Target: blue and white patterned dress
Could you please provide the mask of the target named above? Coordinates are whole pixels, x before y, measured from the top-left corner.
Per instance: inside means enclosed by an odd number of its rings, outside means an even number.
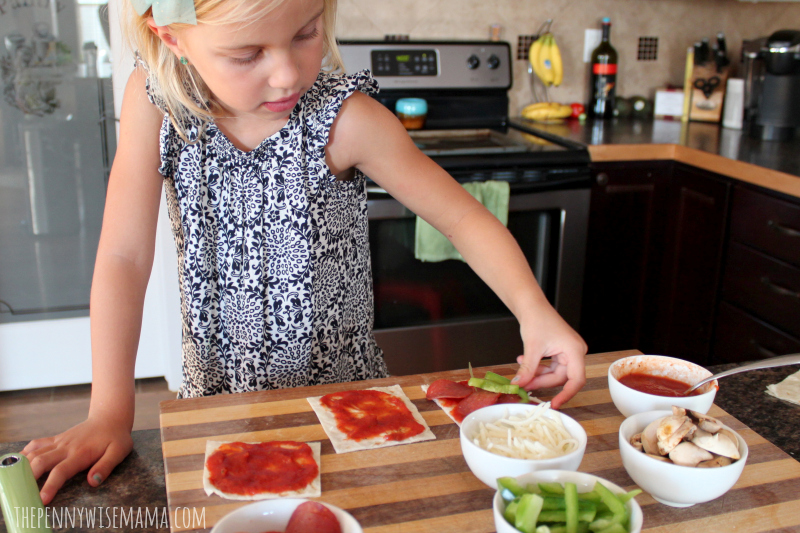
[[[237,149],[212,121],[201,137],[197,124],[186,124],[189,142],[182,140],[166,114],[160,130],[160,173],[164,176],[167,204],[178,253],[182,317],[183,380],[178,397],[190,397],[368,379],[388,376],[383,356],[373,337],[373,297],[369,247],[365,176],[357,170],[353,181],[337,181],[324,160],[330,128],[345,99],[357,90],[370,94],[378,91],[377,84],[367,70],[351,75],[322,73],[296,105],[286,125],[249,153]],[[164,110],[157,88],[148,80],[147,92],[152,102]]]

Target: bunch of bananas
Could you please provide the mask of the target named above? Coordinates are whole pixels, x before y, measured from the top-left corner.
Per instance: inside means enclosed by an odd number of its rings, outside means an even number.
[[[552,33],[548,32],[543,34],[531,44],[529,51],[529,61],[534,71],[545,86],[559,86],[563,80],[563,67],[561,55]]]
[[[536,121],[546,121],[567,118],[572,114],[572,107],[568,105],[551,102],[540,102],[526,106],[521,113],[524,118]]]

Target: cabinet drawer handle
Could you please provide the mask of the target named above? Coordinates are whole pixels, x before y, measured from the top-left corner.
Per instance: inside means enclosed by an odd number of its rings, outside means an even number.
[[[767,223],[768,226],[778,233],[791,237],[800,237],[800,231],[782,225],[774,220],[770,219]]]
[[[608,184],[609,182],[609,175],[604,172],[600,172],[596,177],[596,181],[599,185],[604,186]]]
[[[776,353],[760,345],[756,340],[751,338],[750,343],[762,356],[767,357],[776,357],[777,355]]]
[[[800,292],[778,285],[774,284],[766,275],[761,278],[761,282],[765,285],[772,291],[777,294],[784,296],[789,296],[800,300]]]

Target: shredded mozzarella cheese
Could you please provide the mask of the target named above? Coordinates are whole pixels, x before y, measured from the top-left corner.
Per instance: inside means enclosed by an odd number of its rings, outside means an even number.
[[[478,433],[472,441],[478,446],[493,453],[503,456],[522,459],[546,459],[561,456],[576,450],[579,444],[566,429],[559,413],[550,409],[550,401],[537,406],[526,415],[509,416],[507,409],[504,417],[492,423],[480,423]],[[552,412],[552,417],[546,415]]]

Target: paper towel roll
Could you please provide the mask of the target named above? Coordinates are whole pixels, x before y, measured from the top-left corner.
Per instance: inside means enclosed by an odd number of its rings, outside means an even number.
[[[39,489],[27,457],[17,452],[0,456],[0,503],[8,533],[51,532],[47,522],[43,504],[39,493]]]

